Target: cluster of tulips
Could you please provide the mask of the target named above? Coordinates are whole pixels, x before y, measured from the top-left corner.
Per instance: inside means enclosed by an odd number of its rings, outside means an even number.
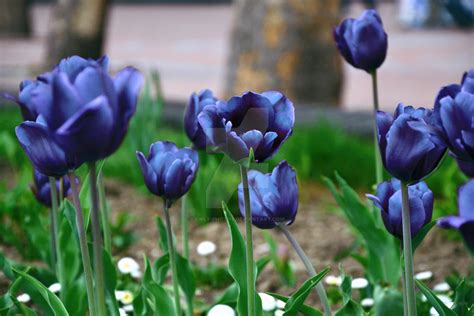
[[[52,247],[56,262],[58,282],[62,282],[63,275],[57,243],[58,229],[57,221],[58,205],[66,196],[71,196],[75,206],[77,230],[87,293],[89,314],[102,316],[112,313],[107,310],[104,272],[103,251],[111,251],[107,212],[100,202],[101,191],[97,163],[115,152],[125,137],[129,122],[135,111],[143,77],[135,68],[127,67],[112,78],[108,72],[108,57],[90,60],[75,56],[62,60],[55,68],[32,81],[22,81],[18,97],[6,96],[19,104],[25,121],[16,128],[16,136],[35,169],[34,192],[39,201],[51,207]],[[240,166],[242,182],[238,186],[239,209],[245,221],[245,249],[237,260],[230,260],[229,270],[236,282],[242,284],[236,309],[240,315],[261,315],[261,301],[256,292],[256,270],[253,253],[252,224],[261,229],[278,229],[285,235],[303,262],[311,278],[309,288],[315,287],[326,315],[333,314],[319,274],[287,227],[294,222],[298,207],[298,188],[295,171],[286,161],[280,162],[271,173],[265,174],[250,168],[271,158],[292,134],[296,117],[293,103],[282,93],[274,91],[260,93],[248,92],[224,101],[217,99],[209,89],[191,95],[185,114],[184,128],[192,144],[191,148],[179,148],[173,143],[164,141],[151,144],[148,156],[140,152],[136,154],[148,191],[162,198],[165,219],[174,297],[174,313],[181,316],[181,307],[176,247],[170,219],[170,207],[186,195],[196,176],[199,166],[198,150],[224,153]],[[411,238],[431,220],[434,195],[422,180],[434,171],[448,150],[468,177],[474,177],[474,69],[465,73],[460,84],[442,87],[432,110],[399,104],[393,116],[378,110],[377,70],[385,60],[388,43],[381,19],[374,10],[368,10],[359,19],[347,19],[333,31],[336,43],[344,58],[352,65],[369,73],[373,77],[375,115],[374,134],[379,149],[374,153],[378,184],[376,194],[368,196],[380,210],[381,217],[387,230],[402,241],[405,261],[404,290],[405,315],[415,316],[416,310]],[[459,215],[440,219],[439,226],[459,229],[470,250],[474,252],[474,179],[459,190]],[[74,170],[87,163],[89,170],[93,263],[92,269],[83,214],[78,191],[79,181]],[[384,182],[382,165],[394,178]],[[225,215],[232,229],[232,216],[224,207]],[[187,258],[187,231],[182,250]],[[187,302],[189,316],[193,315],[192,302]]]

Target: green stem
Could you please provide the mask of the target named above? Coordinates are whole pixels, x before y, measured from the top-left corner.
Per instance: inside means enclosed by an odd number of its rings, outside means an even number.
[[[57,258],[58,254],[57,249],[57,232],[58,230],[57,225],[57,220],[58,198],[56,186],[55,179],[54,177],[49,177],[50,185],[51,204],[50,215],[50,226],[51,260],[51,268],[57,272]]]
[[[284,224],[279,224],[278,227],[286,237],[294,249],[295,251],[302,261],[308,273],[312,277],[318,274],[317,273],[312,263],[303,250],[300,245],[288,229],[288,227]],[[331,316],[332,314],[330,304],[326,293],[324,287],[320,281],[316,286],[316,291],[320,299],[323,306],[325,316]]]
[[[401,183],[402,201],[402,221],[403,241],[403,245],[405,268],[405,285],[407,304],[406,303],[408,314],[408,316],[416,316],[416,299],[415,295],[414,272],[414,267],[412,247],[411,237],[410,216],[409,208],[408,185],[409,184]]]
[[[402,275],[403,277],[401,278],[402,288],[403,300],[404,312],[404,316],[408,315],[407,304],[405,277],[405,272],[403,258],[405,257],[401,256],[400,260],[401,262],[400,266],[402,267]],[[403,246],[401,246],[401,250],[403,253]]]
[[[91,212],[91,221],[93,240],[94,265],[95,275],[97,308],[98,316],[106,316],[105,291],[104,269],[103,262],[103,245],[100,221],[99,200],[99,193],[97,185],[96,162],[91,162],[93,163],[89,163],[89,179],[92,209]]]
[[[241,165],[240,168],[243,187],[244,199],[245,218],[246,240],[246,262],[247,284],[247,290],[248,316],[254,316],[256,311],[255,308],[255,286],[256,280],[254,275],[254,271],[253,246],[252,225],[252,221],[250,205],[250,199],[248,179],[248,168]]]
[[[175,306],[176,311],[179,316],[181,315],[180,300],[179,285],[177,275],[176,256],[173,239],[173,234],[169,212],[170,203],[165,200],[164,203],[164,210],[166,226],[167,234],[167,239],[169,254],[170,265],[172,269],[172,279],[174,296]]]
[[[84,223],[84,219],[80,202],[79,196],[79,192],[75,178],[74,172],[70,172],[68,175],[71,187],[74,206],[75,206],[76,216],[76,223],[79,239],[82,261],[84,272],[86,287],[89,310],[90,316],[94,316],[97,314],[96,311],[95,296],[93,284],[93,278],[92,269],[90,263],[90,257],[88,248],[87,243],[86,233]]]
[[[383,170],[381,157],[378,145],[378,131],[376,121],[374,115],[373,127],[375,155],[374,153],[375,160],[376,174],[376,178],[377,184],[383,182]],[[375,116],[379,108],[378,91],[377,78],[377,74],[376,70],[371,72],[372,82],[373,102],[374,112]]]
[[[99,192],[99,196],[101,208],[101,215],[102,227],[104,235],[104,242],[105,248],[109,254],[112,254],[112,247],[111,234],[110,225],[109,218],[110,220],[109,210],[106,199],[105,191],[105,187],[103,179],[103,175],[102,171],[98,173]]]
[[[189,235],[188,220],[187,199],[187,194],[186,194],[182,196],[181,201],[181,221],[182,239],[183,256],[187,259],[189,258]]]

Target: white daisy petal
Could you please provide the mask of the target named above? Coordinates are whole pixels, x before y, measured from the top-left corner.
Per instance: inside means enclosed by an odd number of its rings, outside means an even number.
[[[123,274],[127,274],[131,273],[136,270],[139,270],[140,268],[138,263],[133,258],[127,257],[123,257],[117,262],[118,270]]]
[[[355,278],[354,280],[353,278],[351,285],[352,289],[361,289],[366,288],[369,284],[369,282],[364,278]]]
[[[259,296],[262,302],[262,307],[263,311],[268,312],[275,310],[276,306],[276,299],[273,297],[265,293],[258,293]]]
[[[374,299],[372,298],[365,298],[361,301],[361,305],[366,308],[370,308],[371,307],[374,305]]]
[[[446,292],[450,291],[450,287],[448,283],[446,282],[441,282],[443,283],[439,283],[434,286],[433,289],[436,292]]]
[[[127,305],[124,305],[122,308],[127,312],[132,312],[133,310],[133,305],[131,304]]]
[[[119,308],[119,315],[122,316],[127,316],[127,312],[122,308]]]
[[[234,310],[230,307],[227,305],[219,304],[214,306],[208,311],[207,316],[235,316],[236,314]]]
[[[274,316],[283,316],[284,315],[284,311],[282,310],[277,310],[274,312]]]
[[[281,300],[277,300],[276,303],[276,307],[279,309],[284,309],[286,304],[287,303]]]
[[[31,299],[30,295],[29,295],[25,293],[24,293],[17,296],[17,300],[22,303],[26,303],[30,301]]]
[[[60,292],[61,288],[61,284],[59,283],[54,283],[52,284],[48,287],[49,291],[53,292],[51,293],[56,293]]]
[[[124,291],[123,296],[119,299],[122,304],[127,305],[133,303],[134,296],[133,296],[132,292],[128,291]]]
[[[424,281],[431,279],[433,276],[433,275],[432,271],[422,271],[424,272],[420,272],[414,275],[417,280]]]
[[[339,276],[329,275],[325,278],[325,283],[332,286],[340,286],[342,283],[342,277]]]
[[[200,243],[199,243],[197,247],[197,253],[201,256],[207,256],[215,252],[216,250],[216,244],[211,241],[204,241]]]
[[[142,272],[138,269],[133,271],[130,274],[133,278],[138,279],[140,279],[142,276]]]
[[[449,308],[451,308],[454,304],[453,300],[448,296],[446,295],[440,294],[436,296]]]

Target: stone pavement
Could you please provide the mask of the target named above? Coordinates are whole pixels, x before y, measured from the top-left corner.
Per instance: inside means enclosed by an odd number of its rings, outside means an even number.
[[[206,6],[202,5],[115,5],[111,8],[105,51],[111,57],[113,69],[132,64],[145,71],[153,68],[158,69],[161,75],[164,94],[167,99],[185,101],[191,92],[207,87],[219,93],[223,90],[228,43],[232,17],[232,7],[227,5]],[[463,72],[474,65],[474,31],[434,29],[404,30],[397,23],[397,9],[394,5],[384,4],[380,9],[389,37],[389,51],[387,59],[379,72],[380,100],[383,109],[392,109],[399,101],[419,106],[431,106],[434,98],[440,86],[459,81]],[[29,39],[0,39],[0,90],[14,91],[22,78],[30,78],[46,53],[45,42],[51,10],[49,6],[35,5],[32,11],[34,35]],[[365,72],[353,69],[346,64],[344,89],[342,103],[347,110],[371,110],[370,78]],[[350,9],[350,15],[355,16],[360,14],[362,7],[355,5]]]

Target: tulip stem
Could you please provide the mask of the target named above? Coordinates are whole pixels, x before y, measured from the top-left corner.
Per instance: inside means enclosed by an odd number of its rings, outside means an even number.
[[[405,271],[403,259],[404,258],[402,255],[400,261],[401,261],[400,265],[402,268],[402,275],[403,277],[401,278],[402,288],[403,300],[404,312],[404,316],[408,315],[407,306],[406,288],[405,275]],[[403,253],[403,247],[401,244],[401,250]]]
[[[181,199],[181,220],[182,238],[182,242],[183,254],[184,258],[188,259],[189,257],[189,235],[188,220],[187,199],[187,194],[184,194]]]
[[[415,295],[414,274],[414,267],[412,247],[411,236],[410,218],[409,205],[408,188],[408,184],[401,182],[402,204],[402,220],[403,242],[403,246],[405,269],[405,287],[408,316],[416,316],[416,299]]]
[[[51,251],[53,266],[57,274],[57,278],[60,284],[64,287],[64,278],[62,258],[60,254],[60,249],[58,239],[59,234],[58,217],[58,191],[56,185],[56,179],[53,177],[49,177],[50,184],[51,198],[51,208],[50,212],[51,220]]]
[[[97,314],[96,311],[95,296],[93,282],[93,278],[92,269],[90,263],[90,257],[88,247],[83,215],[79,197],[79,192],[75,178],[74,172],[70,172],[68,175],[71,187],[73,200],[76,212],[76,221],[77,231],[79,238],[80,247],[83,267],[85,279],[88,303],[89,307],[89,315],[94,316]]]
[[[246,264],[247,286],[247,293],[248,313],[247,315],[251,316],[255,316],[255,286],[256,280],[254,275],[254,271],[253,246],[252,223],[250,204],[250,199],[248,177],[248,168],[241,165],[240,168],[243,188],[244,198],[245,219],[246,237]]]
[[[167,234],[167,240],[169,256],[170,265],[172,269],[172,278],[174,297],[176,313],[180,316],[181,315],[180,300],[179,285],[177,275],[176,256],[173,239],[173,232],[169,212],[170,203],[166,200],[164,200],[164,210],[166,226]]]
[[[383,182],[383,173],[382,162],[380,152],[378,146],[378,133],[377,124],[375,118],[376,113],[379,109],[378,88],[377,79],[377,71],[374,69],[371,73],[372,81],[373,102],[374,112],[373,132],[374,132],[375,163],[376,173],[376,184]]]
[[[103,244],[100,220],[99,197],[99,193],[97,183],[96,163],[93,162],[89,164],[89,174],[90,194],[92,207],[91,214],[91,221],[93,241],[94,268],[96,285],[97,311],[99,316],[106,316],[105,291],[104,269],[103,264]]]
[[[112,254],[112,248],[111,233],[109,220],[110,218],[109,214],[109,210],[106,199],[105,191],[105,187],[103,179],[103,173],[101,170],[98,175],[99,191],[99,196],[101,208],[102,224],[104,235],[104,243],[106,251],[110,254]]]
[[[298,242],[288,229],[287,224],[279,224],[277,227],[279,228],[288,240],[303,263],[310,277],[317,275],[317,273],[313,265]],[[328,316],[332,315],[331,309],[326,292],[325,291],[324,287],[320,281],[316,286],[316,291],[320,299],[323,306],[324,311],[324,315]]]

